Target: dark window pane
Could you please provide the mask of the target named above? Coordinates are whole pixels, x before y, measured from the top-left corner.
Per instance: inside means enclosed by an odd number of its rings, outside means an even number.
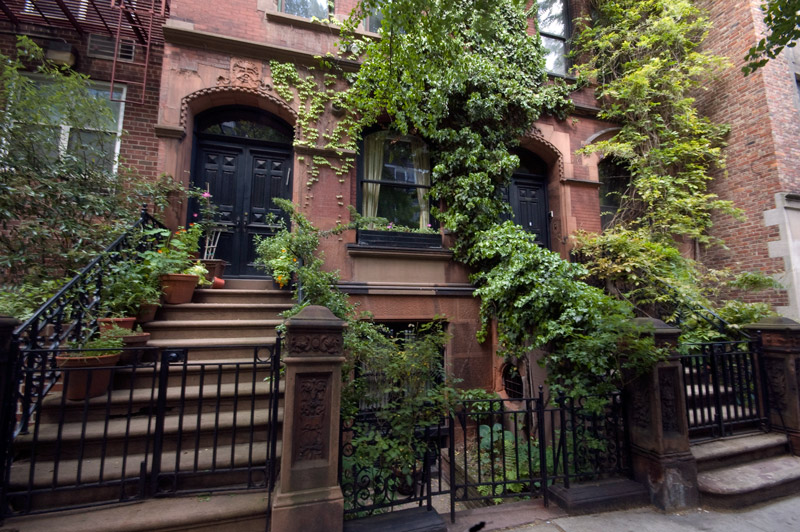
[[[378,32],[381,28],[383,16],[380,10],[374,9],[367,18],[367,30],[371,32]]]
[[[622,196],[626,191],[630,182],[630,173],[623,164],[612,159],[603,159],[598,166],[599,179],[601,184],[599,193],[600,197],[601,221],[603,229],[609,226],[620,206]]]
[[[417,188],[402,187],[387,185],[381,185],[379,197],[377,216],[385,218],[396,225],[400,225],[412,228],[419,228],[420,209]]]

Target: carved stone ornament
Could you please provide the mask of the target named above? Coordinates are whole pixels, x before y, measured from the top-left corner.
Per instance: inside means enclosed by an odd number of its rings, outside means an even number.
[[[787,380],[783,360],[768,357],[764,359],[764,367],[766,375],[767,387],[768,387],[767,394],[771,406],[781,410],[785,410],[787,406]]]
[[[341,355],[343,350],[343,342],[341,333],[335,334],[290,334],[288,337],[288,346],[290,354],[297,355],[308,353],[318,353],[328,355]]]
[[[328,444],[327,408],[329,408],[329,379],[325,377],[310,377],[298,376],[296,384],[297,409],[295,413],[294,426],[295,445],[294,452],[294,462],[327,458]]]
[[[262,78],[261,66],[251,61],[242,59],[234,59],[231,64],[229,77],[221,76],[217,77],[217,86],[221,86],[238,87],[257,90],[270,90],[271,86],[266,82]]]
[[[661,400],[662,428],[665,433],[670,432],[680,432],[680,426],[678,420],[678,401],[676,391],[676,376],[674,371],[668,370],[661,370],[659,373],[659,383]]]
[[[631,411],[633,424],[638,428],[645,430],[650,428],[649,394],[647,388],[637,386],[632,388],[631,393],[632,407]]]

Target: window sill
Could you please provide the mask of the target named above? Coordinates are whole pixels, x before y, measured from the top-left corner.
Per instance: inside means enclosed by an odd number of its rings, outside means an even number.
[[[268,11],[266,14],[266,19],[272,22],[289,25],[319,32],[335,33],[337,37],[341,30],[341,26],[333,22],[325,22],[289,14],[278,11]],[[381,34],[360,29],[354,33],[362,37],[367,37],[373,40],[377,40],[381,39]]]
[[[442,236],[438,233],[433,234],[423,233],[408,233],[388,231],[368,230],[357,230],[357,237],[358,247],[393,249],[410,249],[414,250],[421,249],[442,249]]]

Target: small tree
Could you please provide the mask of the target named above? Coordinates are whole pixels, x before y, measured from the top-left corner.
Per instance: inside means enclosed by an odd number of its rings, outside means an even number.
[[[110,236],[137,218],[142,201],[154,197],[156,185],[142,182],[115,159],[114,144],[118,141],[117,128],[108,99],[92,87],[88,77],[45,60],[41,49],[26,37],[19,37],[16,59],[0,55],[0,99],[5,104],[0,114],[0,270],[6,280],[38,282],[42,279],[67,276],[110,242]]]

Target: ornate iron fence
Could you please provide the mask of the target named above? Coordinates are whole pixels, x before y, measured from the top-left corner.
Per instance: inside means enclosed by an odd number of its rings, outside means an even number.
[[[278,464],[278,436],[282,420],[279,408],[280,384],[280,342],[273,346],[200,347],[189,349],[128,348],[123,352],[130,359],[119,365],[107,367],[58,367],[55,356],[78,351],[58,349],[29,352],[53,364],[21,368],[26,383],[38,373],[53,372],[58,382],[47,396],[37,395],[27,399],[36,406],[28,431],[11,440],[5,459],[4,490],[0,493],[1,517],[129,501],[155,496],[239,489],[262,489],[270,493],[274,487]],[[225,351],[250,349],[251,357],[225,360]],[[194,349],[212,360],[194,360]]]
[[[140,219],[93,260],[30,317],[13,332],[12,342],[21,355],[15,378],[20,384],[16,400],[20,402],[20,416],[13,436],[27,431],[29,421],[40,401],[54,385],[59,375],[55,368],[53,357],[58,347],[69,341],[83,343],[97,331],[97,319],[106,316],[101,310],[100,299],[106,275],[111,264],[125,260],[137,260],[139,252],[158,244],[157,238],[149,239],[136,238],[145,230],[164,227],[143,208]]]
[[[411,505],[432,507],[434,497],[445,497],[449,501],[451,517],[454,521],[456,503],[491,504],[507,499],[542,497],[547,505],[549,486],[616,476],[630,477],[631,470],[628,434],[621,395],[615,394],[608,399],[604,412],[596,414],[563,396],[549,403],[540,389],[538,396],[515,399],[473,400],[459,402],[452,413],[438,422],[417,429],[413,468],[392,462],[387,451],[382,459],[363,458],[371,453],[360,454],[358,446],[382,445],[381,440],[392,437],[392,427],[373,413],[361,413],[353,418],[342,420],[339,481],[345,498],[345,516],[351,518]]]

